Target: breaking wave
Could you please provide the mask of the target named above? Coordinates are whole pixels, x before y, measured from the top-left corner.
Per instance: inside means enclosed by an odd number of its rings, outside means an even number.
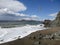
[[[22,38],[32,33],[33,32],[40,30],[46,29],[43,24],[35,25],[30,25],[26,24],[28,25],[20,27],[8,28],[0,28],[0,44],[3,43],[11,41],[18,39],[19,38],[17,37]]]

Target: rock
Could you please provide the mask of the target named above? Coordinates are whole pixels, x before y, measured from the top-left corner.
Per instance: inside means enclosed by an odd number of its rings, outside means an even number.
[[[51,21],[52,20],[44,20],[43,25],[44,23],[45,27],[50,27]]]
[[[35,41],[33,45],[40,45],[42,43],[40,41],[36,41],[36,43]]]

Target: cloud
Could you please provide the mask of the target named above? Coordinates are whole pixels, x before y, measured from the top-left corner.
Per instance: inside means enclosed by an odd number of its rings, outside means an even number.
[[[25,20],[32,20],[32,19],[28,17],[26,18],[22,18]]]
[[[16,12],[21,11],[23,11],[27,9],[25,5],[22,3],[16,0],[0,0],[0,9],[3,8],[7,8],[12,11]]]
[[[15,20],[22,19],[24,17],[29,16],[27,15],[22,13],[18,13],[13,11],[8,10],[10,9],[5,8],[4,9],[0,9],[0,20]]]
[[[19,20],[23,19],[28,20],[38,20],[38,16],[36,15],[31,15],[31,16],[27,14],[19,13],[17,12],[21,11],[25,11],[27,8],[25,5],[17,0],[0,0],[0,20]]]
[[[39,16],[35,15],[30,16],[33,18],[37,18]]]
[[[58,13],[57,12],[55,13],[49,15],[49,16],[54,17],[56,17]]]
[[[52,18],[49,19],[54,20],[55,19],[58,13],[58,12],[54,13],[48,15]]]
[[[31,20],[39,20],[40,17],[37,15],[31,15]]]
[[[21,19],[30,20],[38,20],[38,16],[36,15],[31,15],[31,16],[26,14],[14,12],[15,11],[10,11],[9,9],[5,8],[4,9],[0,9],[0,20],[23,20]]]

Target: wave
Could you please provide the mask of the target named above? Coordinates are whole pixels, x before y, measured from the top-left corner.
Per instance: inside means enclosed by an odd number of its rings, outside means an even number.
[[[8,28],[0,28],[0,33],[1,31],[0,36],[0,44],[3,43],[15,40],[19,38],[22,38],[32,33],[33,32],[40,30],[46,29],[43,24],[35,25],[30,25],[26,24],[26,26],[20,27]]]

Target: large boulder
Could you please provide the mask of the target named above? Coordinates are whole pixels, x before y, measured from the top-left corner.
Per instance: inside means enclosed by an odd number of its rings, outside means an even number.
[[[43,25],[44,23],[45,27],[50,27],[51,21],[52,20],[44,20]]]

